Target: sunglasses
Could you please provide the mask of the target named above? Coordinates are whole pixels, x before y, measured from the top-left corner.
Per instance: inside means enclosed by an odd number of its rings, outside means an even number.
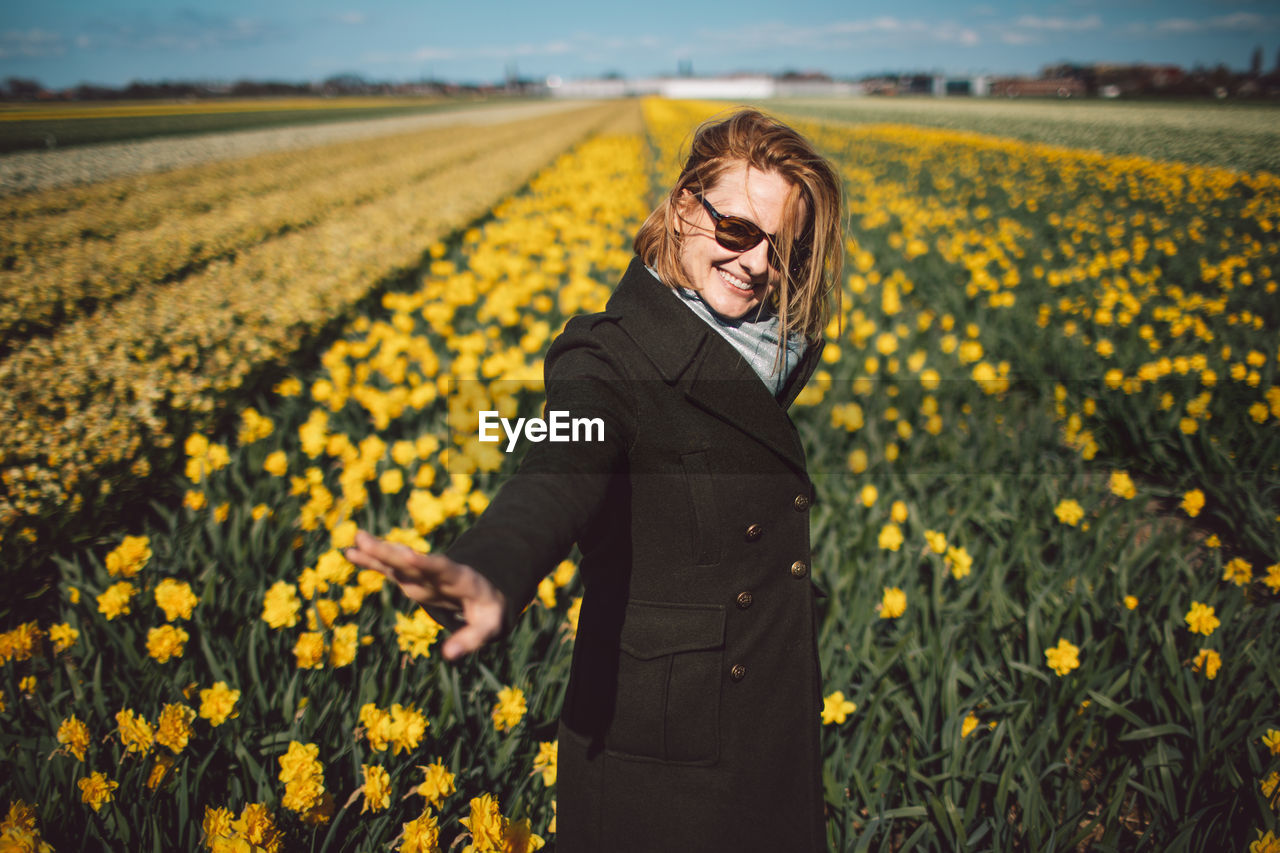
[[[744,218],[721,214],[700,194],[694,193],[695,197],[699,200],[715,224],[714,232],[715,240],[721,247],[734,252],[745,252],[753,248],[763,240],[768,240],[770,265],[775,269],[783,269],[781,256],[778,250],[774,235],[769,235],[753,222]],[[800,243],[793,245],[790,272],[792,276],[798,275],[808,260],[809,246]]]

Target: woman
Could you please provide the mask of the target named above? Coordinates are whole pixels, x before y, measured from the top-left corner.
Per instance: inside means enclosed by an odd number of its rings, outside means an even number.
[[[559,851],[816,851],[826,849],[820,776],[816,587],[809,580],[808,512],[813,496],[799,437],[785,411],[816,367],[843,256],[839,183],[833,168],[795,131],[750,109],[700,127],[679,180],[635,237],[636,256],[603,313],[572,319],[545,359],[547,408],[604,421],[604,441],[535,445],[480,519],[442,555],[422,555],[362,533],[348,555],[359,566],[378,569],[455,630],[442,649],[453,660],[508,631],[546,573],[577,543],[585,591],[559,737],[557,845]]]

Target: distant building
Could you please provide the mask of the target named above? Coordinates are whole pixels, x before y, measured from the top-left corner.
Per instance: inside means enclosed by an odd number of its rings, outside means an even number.
[[[1084,96],[1088,92],[1084,82],[1073,77],[1026,78],[1024,77],[996,78],[990,82],[990,92],[991,96],[1016,97],[1052,97],[1067,98]]]

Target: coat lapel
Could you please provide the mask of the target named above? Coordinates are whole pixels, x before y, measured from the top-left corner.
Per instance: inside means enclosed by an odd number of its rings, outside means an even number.
[[[688,401],[722,420],[764,445],[801,473],[805,471],[804,450],[786,411],[815,369],[824,343],[808,348],[777,401],[735,348],[692,312],[635,257],[609,302],[606,313],[618,315],[621,326],[649,358],[669,385],[683,384]]]

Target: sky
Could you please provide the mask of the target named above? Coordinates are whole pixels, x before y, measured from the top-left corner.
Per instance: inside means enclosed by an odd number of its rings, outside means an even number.
[[[0,78],[33,78],[54,89],[88,83],[112,86],[167,80],[229,82],[244,79],[308,82],[351,73],[372,80],[408,81],[429,78],[478,83],[500,81],[510,72],[528,79],[592,77],[612,73],[632,78],[675,74],[685,63],[698,75],[744,72],[820,71],[843,79],[884,72],[1030,74],[1059,61],[1202,65],[1247,70],[1255,47],[1262,47],[1264,70],[1275,68],[1280,47],[1280,0],[979,0],[898,0],[891,2],[652,0],[622,4],[611,0],[539,0],[522,2],[407,0],[219,0],[198,5],[180,0],[0,0]]]

